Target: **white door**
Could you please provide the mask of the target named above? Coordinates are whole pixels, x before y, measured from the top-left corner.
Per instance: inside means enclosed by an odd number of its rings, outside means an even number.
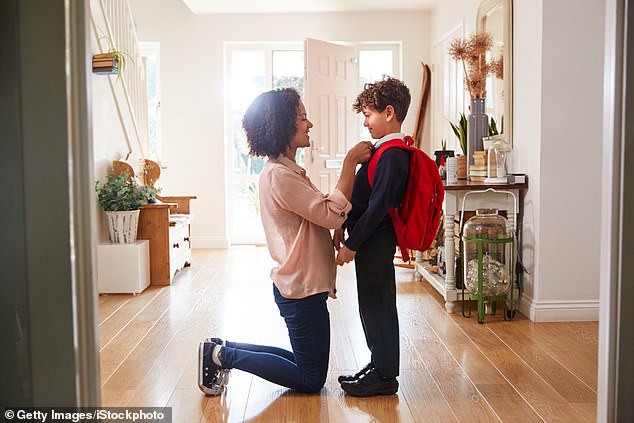
[[[306,161],[306,170],[312,182],[323,192],[330,192],[336,185],[344,157],[348,149],[358,141],[358,130],[352,106],[358,90],[358,63],[356,49],[352,47],[334,44],[308,38],[305,42],[305,94],[304,98],[308,116],[314,126],[311,130],[311,144],[309,156]]]

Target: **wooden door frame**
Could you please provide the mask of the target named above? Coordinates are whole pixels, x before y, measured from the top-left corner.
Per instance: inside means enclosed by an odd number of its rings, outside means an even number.
[[[97,326],[97,296],[92,276],[94,267],[91,224],[95,211],[92,145],[90,118],[88,2],[6,0],[0,4],[2,50],[12,57],[0,66],[2,90],[9,94],[0,98],[3,135],[0,150],[2,193],[10,216],[4,232],[5,239],[0,256],[8,263],[2,267],[2,285],[0,326],[5,346],[0,352],[3,373],[0,394],[6,406],[98,406],[100,401]]]
[[[634,155],[634,78],[631,70],[634,66],[634,31],[628,17],[633,16],[632,4],[627,0],[606,0],[605,22],[603,156],[602,187],[600,298],[597,419],[599,423],[634,421],[634,403],[630,400],[634,395],[634,367],[631,363],[634,352],[634,340],[631,335],[634,330],[634,324],[627,312],[634,295],[634,288],[630,282],[634,266],[634,225],[630,217],[634,211],[634,169],[625,163],[625,157]]]

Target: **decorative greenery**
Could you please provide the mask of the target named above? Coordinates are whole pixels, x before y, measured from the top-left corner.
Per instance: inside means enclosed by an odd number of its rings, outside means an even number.
[[[284,88],[290,87],[297,90],[301,97],[303,97],[304,89],[304,79],[302,75],[302,77],[288,76],[273,76],[273,89]]]
[[[138,185],[128,173],[123,172],[115,177],[113,169],[109,169],[106,183],[102,185],[97,181],[95,185],[95,189],[98,195],[98,199],[101,206],[104,211],[128,211],[137,210],[149,202],[154,200],[158,191],[154,186],[145,185],[143,186]]]
[[[444,139],[441,139],[441,148],[443,151],[446,150],[446,139],[442,138]]]
[[[110,37],[106,35],[102,35],[98,40],[105,39],[108,43],[109,48],[107,53],[112,54],[117,64],[118,73],[118,77],[120,77],[123,71],[126,64],[126,60],[129,59],[133,62],[135,61],[125,52],[121,51],[115,47]]]
[[[259,188],[258,184],[254,182],[249,182],[246,186],[244,185],[241,186],[241,192],[245,197],[248,202],[251,213],[256,216],[260,214]]]
[[[467,120],[463,112],[462,114],[461,112],[460,117],[458,124],[454,124],[453,122],[449,122],[454,133],[458,139],[463,154],[466,155],[467,153]]]
[[[496,122],[494,118],[492,116],[490,119],[488,133],[489,131],[489,136],[499,135],[499,131],[498,131]]]

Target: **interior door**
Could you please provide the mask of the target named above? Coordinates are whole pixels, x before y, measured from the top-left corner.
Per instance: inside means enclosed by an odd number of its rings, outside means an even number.
[[[311,145],[306,164],[307,173],[313,183],[323,192],[330,192],[336,185],[344,157],[349,147],[358,142],[358,131],[352,106],[358,87],[358,64],[356,48],[308,38],[305,42],[305,104],[308,116],[314,126],[311,130]]]

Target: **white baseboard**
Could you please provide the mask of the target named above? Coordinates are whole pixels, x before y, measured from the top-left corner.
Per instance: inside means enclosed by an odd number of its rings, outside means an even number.
[[[197,237],[192,237],[192,249],[225,249],[229,247],[228,238],[221,236],[212,237],[208,236],[199,236]]]
[[[599,315],[599,300],[584,300],[562,301],[535,301],[522,295],[520,303],[519,311],[531,320],[535,322],[560,322],[583,321],[598,321]]]

